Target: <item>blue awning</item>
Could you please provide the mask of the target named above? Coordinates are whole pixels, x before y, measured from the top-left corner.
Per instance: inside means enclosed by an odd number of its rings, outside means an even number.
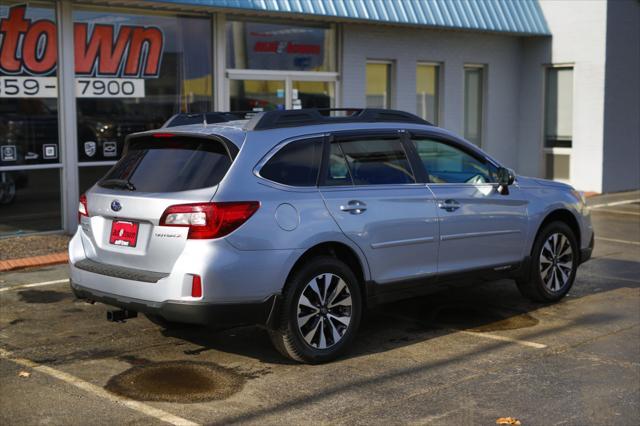
[[[413,25],[442,28],[510,33],[524,35],[551,35],[538,0],[152,0],[156,3],[170,3],[183,6],[188,5],[273,13],[310,15],[327,18],[337,18],[379,23]]]

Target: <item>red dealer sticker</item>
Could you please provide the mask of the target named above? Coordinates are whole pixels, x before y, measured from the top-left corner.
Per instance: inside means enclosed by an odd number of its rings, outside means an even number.
[[[139,224],[135,222],[121,221],[113,221],[109,240],[110,244],[129,247],[135,247],[137,242],[138,228]]]

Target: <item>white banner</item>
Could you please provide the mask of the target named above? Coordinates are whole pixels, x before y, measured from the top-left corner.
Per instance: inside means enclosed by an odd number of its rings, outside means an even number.
[[[14,77],[6,76],[0,77],[0,98],[56,98],[58,93],[57,88],[57,77],[28,77],[18,76]]]
[[[102,78],[75,78],[76,92],[76,97],[81,98],[141,98],[145,97],[145,84],[144,79]],[[2,76],[0,79],[0,98],[56,98],[58,94],[56,77],[48,77]]]
[[[114,98],[141,98],[145,97],[145,84],[144,79],[105,78],[76,78],[76,97],[81,98],[101,98],[105,97]]]

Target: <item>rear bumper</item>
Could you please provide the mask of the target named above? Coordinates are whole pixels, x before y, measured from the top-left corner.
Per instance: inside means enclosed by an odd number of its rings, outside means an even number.
[[[276,306],[277,296],[272,296],[261,302],[253,303],[218,304],[202,302],[177,301],[153,302],[102,292],[71,282],[71,289],[77,298],[87,300],[99,302],[122,309],[159,316],[171,322],[194,324],[212,326],[219,328],[225,328],[244,325],[264,325],[268,324]]]

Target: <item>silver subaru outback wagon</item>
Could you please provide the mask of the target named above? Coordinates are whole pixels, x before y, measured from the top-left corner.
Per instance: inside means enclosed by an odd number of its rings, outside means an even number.
[[[79,200],[79,227],[69,246],[71,288],[77,297],[113,306],[107,317],[116,321],[134,317],[139,312],[167,327],[177,323],[205,324],[216,327],[258,324],[266,327],[276,348],[284,355],[301,362],[317,363],[334,359],[352,343],[365,308],[429,291],[435,283],[463,277],[513,277],[523,295],[535,301],[552,302],[561,299],[572,287],[578,266],[592,255],[594,235],[587,207],[581,195],[567,184],[519,176],[470,143],[411,114],[398,111],[365,109],[336,111],[307,110],[259,112],[249,120],[234,120],[231,114],[202,114],[173,116],[161,129],[129,135],[122,159]]]

